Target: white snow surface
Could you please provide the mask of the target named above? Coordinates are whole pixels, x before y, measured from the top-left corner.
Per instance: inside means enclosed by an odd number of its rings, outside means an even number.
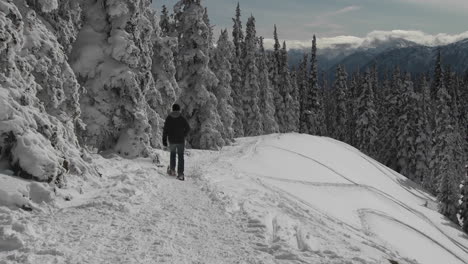
[[[7,171],[0,172],[0,263],[257,263],[297,263],[386,264],[392,260],[402,264],[456,264],[468,262],[468,240],[466,235],[437,212],[435,198],[427,194],[410,181],[346,144],[327,138],[296,134],[274,135],[237,139],[235,144],[220,151],[204,151],[188,150],[186,157],[186,182],[181,182],[165,174],[165,167],[158,167],[149,159],[122,159],[116,155],[94,156],[103,178],[89,183],[77,177],[69,177],[68,188],[57,189],[44,184],[32,183],[9,176]],[[19,204],[5,202],[6,197],[22,197]],[[160,151],[163,165],[168,163],[168,154]],[[31,212],[17,209],[23,205],[33,208]]]

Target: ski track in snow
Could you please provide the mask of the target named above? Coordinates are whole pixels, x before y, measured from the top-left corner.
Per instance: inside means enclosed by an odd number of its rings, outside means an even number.
[[[373,192],[386,198],[392,202],[397,204],[408,211],[416,215],[428,223],[437,230],[441,233],[459,248],[468,254],[468,248],[452,238],[436,225],[426,216],[420,212],[408,206],[396,198],[391,195],[381,191],[371,186],[367,185],[360,184],[356,182],[351,180],[342,174],[343,173],[338,172],[329,166],[317,160],[300,153],[279,147],[270,145],[265,145],[265,147],[270,147],[279,149],[284,151],[289,152],[310,160],[317,163],[333,172],[339,176],[350,182],[352,184],[317,183],[300,181],[288,180],[284,180],[272,177],[266,177],[268,178],[276,180],[303,184],[308,185],[320,185],[324,186],[324,185],[340,187],[348,187],[353,186],[357,188],[363,188]],[[400,184],[396,181],[377,165],[362,154],[356,153],[362,158],[372,165],[380,171],[389,178],[398,184]],[[457,258],[462,261],[466,261],[446,247],[438,243],[438,244]],[[430,198],[426,196],[422,197],[410,191],[402,185],[401,186],[411,194],[425,200]],[[422,234],[420,231],[416,230],[415,231]],[[346,148],[351,151],[350,147]]]
[[[58,210],[54,208],[31,216],[29,220],[36,233],[35,237],[30,237],[25,240],[25,248],[17,252],[7,252],[0,255],[0,263],[161,263],[273,263],[270,256],[253,250],[250,244],[252,234],[243,231],[235,219],[228,215],[206,195],[194,181],[188,176],[184,183],[164,174],[164,169],[155,169],[153,163],[142,161],[134,162],[118,158],[107,161],[109,167],[118,165],[112,175],[105,175],[108,179],[107,183],[95,196],[71,207],[66,207]]]

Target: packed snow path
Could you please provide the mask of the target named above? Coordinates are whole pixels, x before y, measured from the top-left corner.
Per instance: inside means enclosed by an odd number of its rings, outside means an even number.
[[[68,189],[58,190],[52,204],[33,204],[34,210],[30,212],[0,208],[0,263],[274,263],[387,264],[397,260],[399,264],[457,264],[468,263],[468,237],[437,212],[435,198],[422,191],[417,185],[346,144],[331,139],[294,134],[238,139],[234,145],[217,152],[191,150],[187,152],[186,182],[181,182],[165,174],[165,167],[157,167],[148,159],[126,160],[112,154],[106,158],[95,156],[103,177],[93,181],[70,181]],[[168,153],[160,152],[164,164],[168,163]]]
[[[0,263],[169,263],[268,263],[269,256],[256,253],[249,243],[251,234],[242,231],[242,226],[235,224],[240,222],[228,215],[201,190],[192,179],[182,182],[165,175],[163,167],[158,169],[148,160],[130,161],[116,157],[106,160],[100,158],[101,170],[105,179],[103,185],[86,193],[79,199],[59,204],[67,206],[61,209],[47,208],[42,212],[26,215],[13,212],[9,221],[13,224],[25,223],[26,229],[20,237],[24,246],[18,246],[20,250],[11,252],[0,252]]]

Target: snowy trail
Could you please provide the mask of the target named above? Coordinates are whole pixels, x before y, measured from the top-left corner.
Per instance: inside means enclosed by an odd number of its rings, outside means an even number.
[[[164,169],[156,169],[149,161],[141,160],[137,162],[116,158],[109,160],[103,160],[111,174],[104,176],[108,178],[107,184],[93,196],[79,201],[74,201],[75,205],[57,210],[53,208],[33,216],[28,220],[35,231],[35,237],[25,238],[26,249],[21,252],[6,254],[5,258],[23,263],[237,263],[270,263],[271,256],[254,251],[251,246],[252,234],[244,232],[238,221],[225,213],[196,183],[189,175],[187,181],[181,182],[164,175]],[[189,167],[188,171],[197,171]]]

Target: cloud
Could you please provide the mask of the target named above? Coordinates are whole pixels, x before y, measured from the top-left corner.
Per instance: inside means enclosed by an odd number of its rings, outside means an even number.
[[[468,10],[468,1],[466,0],[443,0],[445,1],[437,0],[398,0],[399,2],[410,3],[419,4],[427,6],[429,5],[440,9],[445,9],[456,10],[460,11],[460,9]]]
[[[319,28],[337,30],[344,28],[341,25],[335,23],[331,23],[330,20],[335,17],[341,15],[351,12],[356,11],[361,9],[361,7],[353,5],[352,6],[348,6],[338,10],[321,14],[315,17],[315,18],[312,22],[305,25],[305,26],[315,28]]]
[[[346,46],[350,48],[357,48],[363,46],[371,46],[373,43],[385,41],[393,39],[402,39],[414,42],[421,45],[430,46],[437,46],[450,44],[468,38],[468,31],[458,34],[449,35],[451,34],[440,33],[433,35],[425,33],[421,31],[407,30],[393,30],[391,31],[373,31],[368,34],[365,37],[361,38],[353,36],[341,36],[326,38],[317,38],[317,46],[319,49],[332,48],[339,46]],[[288,49],[299,49],[311,47],[311,40],[304,41],[300,40],[287,40]],[[272,47],[275,42],[271,39],[265,39],[265,47]]]

